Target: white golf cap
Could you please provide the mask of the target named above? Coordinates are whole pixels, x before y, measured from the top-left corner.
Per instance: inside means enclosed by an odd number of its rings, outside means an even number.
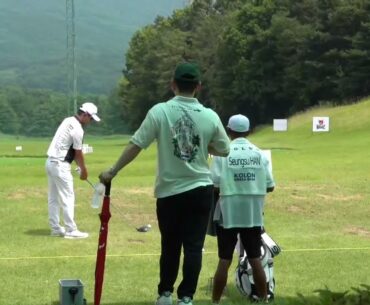
[[[87,103],[82,104],[80,108],[80,110],[84,112],[89,114],[95,121],[99,122],[100,120],[100,119],[97,115],[98,109],[96,105],[90,102],[85,102]]]
[[[230,116],[227,127],[232,130],[236,132],[245,132],[249,131],[250,125],[249,119],[245,116],[240,114]]]

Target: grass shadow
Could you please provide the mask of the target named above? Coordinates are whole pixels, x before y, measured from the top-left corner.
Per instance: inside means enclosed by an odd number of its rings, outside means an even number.
[[[271,147],[268,149],[275,150],[297,150],[297,148],[285,147]]]
[[[30,158],[43,159],[41,158],[45,159],[45,155],[24,155],[8,154],[2,154],[4,155],[0,155],[0,157],[5,158],[16,158],[20,159],[24,158],[26,159]]]
[[[25,234],[33,236],[50,236],[50,230],[48,229],[32,229],[34,230],[29,230],[25,231]]]

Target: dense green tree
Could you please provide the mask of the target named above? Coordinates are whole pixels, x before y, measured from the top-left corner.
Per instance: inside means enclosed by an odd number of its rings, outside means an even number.
[[[212,69],[215,59],[216,44],[218,39],[218,32],[214,30],[222,27],[222,20],[218,13],[211,0],[199,0],[193,2],[193,5],[182,10],[177,11],[169,18],[158,18],[152,26],[148,26],[137,32],[131,40],[129,49],[126,55],[126,66],[123,79],[120,83],[120,89],[119,93],[122,98],[125,121],[133,128],[137,128],[144,117],[149,108],[158,102],[166,100],[173,95],[170,89],[170,82],[174,68],[180,61],[193,61],[199,63],[204,76],[204,84],[207,84],[207,79],[212,78]],[[213,104],[208,89],[202,91],[200,98],[208,105]]]
[[[29,115],[32,119],[29,123],[25,124],[28,128],[24,130],[24,134],[28,136],[32,136],[36,135],[41,137],[50,136],[54,131],[50,123],[50,119],[49,117],[50,111],[48,101],[43,97],[39,102],[37,108]]]
[[[255,123],[271,122],[271,117],[286,116],[324,101],[333,101],[337,103],[358,96],[362,97],[369,94],[368,78],[364,75],[369,71],[368,34],[367,22],[369,15],[369,1],[358,1],[361,5],[352,3],[351,5],[346,1],[326,1],[306,0],[302,1],[262,1],[256,2],[250,1],[236,12],[227,29],[222,36],[219,49],[217,82],[214,91],[221,102],[224,97],[224,105],[219,110],[224,117],[234,112],[244,112],[251,116]],[[274,8],[274,12],[270,15],[268,8]]]
[[[369,35],[369,28],[370,20],[369,9],[370,5],[369,1],[360,1],[358,5],[353,5],[347,4],[340,7],[332,14],[331,23],[333,32],[331,36],[338,37],[338,40],[343,41],[342,48],[337,48],[331,52],[332,56],[336,56],[338,65],[336,71],[336,83],[337,87],[335,92],[340,100],[362,97],[369,94],[369,87],[368,74],[370,70]]]
[[[162,100],[167,99],[170,94],[170,82],[172,70],[186,52],[186,37],[183,32],[174,29],[171,30],[170,24],[159,19],[154,27],[147,27],[136,33],[131,42],[131,46],[126,58],[126,69],[124,73],[125,80],[121,82],[120,92],[125,106],[125,119],[135,128],[145,116],[147,110],[154,104]]]
[[[18,135],[20,126],[20,121],[19,121],[16,113],[9,104],[7,98],[4,94],[0,94],[0,131],[1,133],[12,134]]]
[[[344,54],[347,60],[353,63],[353,66],[349,67],[345,71],[352,77],[348,77],[342,81],[342,87],[346,98],[356,98],[363,97],[369,95],[370,91],[370,80],[369,76],[370,66],[370,20],[362,23],[360,31],[354,35],[353,40],[353,49]]]
[[[276,5],[273,1],[265,1],[260,4],[255,4],[249,1],[235,15],[221,38],[218,53],[217,67],[215,75],[216,81],[215,85],[217,88],[216,98],[219,102],[219,111],[224,118],[235,112],[243,112],[253,118],[255,124],[261,122],[266,113],[266,101],[273,101],[274,95],[280,91],[280,82],[275,81],[280,76],[282,69],[281,65],[276,59],[277,54],[276,49],[276,44],[270,30],[272,17],[278,9]]]
[[[7,87],[0,90],[0,132],[8,134],[34,136],[44,137],[45,136],[52,136],[58,126],[65,117],[70,115],[67,111],[68,107],[67,103],[68,99],[65,95],[48,90],[32,89],[26,89],[19,87]],[[89,126],[89,132],[93,134],[110,134],[113,132],[121,132],[126,129],[114,129],[114,126],[122,125],[122,119],[111,114],[117,113],[117,102],[111,104],[107,97],[101,96],[87,95],[89,96],[78,96],[79,103],[87,101],[92,101],[98,106],[100,115],[103,120],[98,124],[93,124]]]
[[[121,134],[128,133],[128,125],[125,119],[123,114],[126,113],[122,99],[119,95],[118,87],[114,90],[113,90],[107,100],[108,108],[107,106],[106,111],[104,114],[104,120],[108,122],[108,123],[111,128],[110,132],[114,134]]]

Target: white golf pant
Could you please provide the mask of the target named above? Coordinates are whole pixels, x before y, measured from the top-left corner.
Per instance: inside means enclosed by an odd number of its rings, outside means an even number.
[[[74,212],[75,198],[73,186],[73,177],[71,173],[71,164],[64,162],[55,160],[48,158],[46,162],[46,170],[48,177],[48,200],[49,222],[50,227],[54,230],[60,229],[60,208],[63,212],[63,218],[66,231],[72,231],[78,229],[74,220]]]

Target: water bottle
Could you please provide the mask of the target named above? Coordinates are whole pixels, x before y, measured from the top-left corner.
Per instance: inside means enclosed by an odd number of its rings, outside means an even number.
[[[105,190],[105,188],[104,184],[100,183],[97,183],[94,187],[95,190],[94,193],[92,200],[91,207],[96,209],[99,208],[102,202]]]

